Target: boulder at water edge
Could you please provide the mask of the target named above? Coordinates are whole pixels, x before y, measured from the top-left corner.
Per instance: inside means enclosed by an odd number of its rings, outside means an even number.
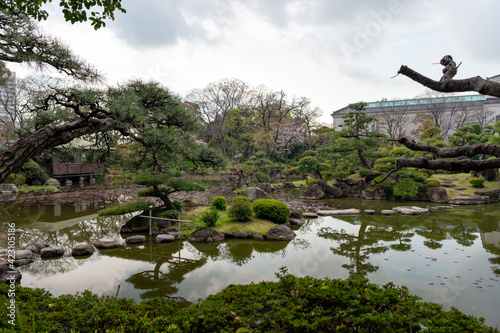
[[[445,188],[437,187],[431,187],[426,189],[426,193],[429,198],[430,202],[440,203],[444,203],[448,202],[448,196],[447,192]]]
[[[95,251],[95,250],[94,246],[87,244],[79,244],[72,249],[72,255],[75,256],[87,256],[92,255]]]
[[[34,253],[38,253],[44,248],[50,247],[50,244],[46,243],[37,242],[33,242],[21,248],[23,250],[28,250]]]
[[[146,236],[142,235],[134,235],[126,238],[125,240],[127,244],[136,244],[145,243],[146,241]]]
[[[289,221],[291,225],[301,225],[305,223],[305,222],[300,213],[294,211],[290,213]]]
[[[108,249],[117,248],[121,246],[122,246],[121,242],[115,239],[107,238],[103,238],[99,239],[94,242],[94,246],[99,249]]]
[[[64,250],[63,248],[58,246],[53,246],[55,247],[49,247],[43,248],[40,252],[41,259],[42,258],[52,258],[59,257],[63,256],[65,251]]]
[[[266,237],[267,240],[283,241],[287,241],[292,239],[296,237],[296,235],[294,231],[287,226],[282,224],[273,227],[267,232]]]
[[[23,265],[30,263],[34,261],[34,253],[28,250],[16,250],[14,253],[14,265],[18,266]]]
[[[207,242],[212,242],[224,240],[224,235],[218,232],[211,228],[207,227],[203,227],[196,230],[189,236],[187,240],[192,243]]]
[[[480,197],[462,196],[458,196],[460,197],[455,197],[450,199],[449,202],[451,204],[463,205],[482,204],[486,204],[490,203],[490,197],[488,196]]]

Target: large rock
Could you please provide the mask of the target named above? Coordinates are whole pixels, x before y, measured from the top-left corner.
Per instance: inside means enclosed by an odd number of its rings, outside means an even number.
[[[486,196],[490,198],[490,203],[497,202],[499,202],[500,200],[500,189],[496,189],[498,190],[485,191],[487,190],[475,191],[474,194],[481,196]]]
[[[117,248],[122,246],[122,243],[119,241],[115,239],[109,238],[103,238],[99,239],[94,242],[94,246],[99,249],[108,249]]]
[[[359,209],[351,208],[351,209],[331,210],[321,210],[317,211],[317,214],[323,216],[342,215],[355,215],[360,213],[361,212]]]
[[[149,216],[149,210],[146,210],[135,216],[126,222],[121,228],[120,232],[124,233],[149,232],[149,217],[140,217],[143,216]],[[151,225],[152,225],[153,230],[155,225],[157,226],[156,233],[161,229],[170,227],[171,223],[167,221],[152,219]],[[163,207],[152,208],[151,215],[153,217],[159,217],[166,209]]]
[[[13,281],[16,282],[20,282],[22,275],[18,270],[11,269],[9,265],[4,264],[0,264],[0,283],[6,283],[10,284],[12,280]]]
[[[224,235],[218,232],[211,228],[207,227],[203,227],[196,230],[190,235],[189,236],[187,240],[192,243],[207,242],[211,242],[220,241],[224,240]]]
[[[392,210],[402,215],[419,215],[423,214],[431,212],[429,211],[431,210],[427,208],[423,208],[415,206],[397,206],[399,207],[394,207]]]
[[[302,214],[303,217],[308,218],[317,218],[318,216],[318,214],[313,212],[306,212]]]
[[[249,231],[237,231],[233,232],[233,238],[244,239],[250,238],[252,237],[252,233]]]
[[[60,187],[60,182],[58,180],[53,178],[49,178],[45,183],[44,185],[49,186],[53,186],[57,188]]]
[[[34,261],[34,253],[29,250],[16,250],[14,253],[14,265],[18,266],[23,265],[30,263]]]
[[[46,243],[37,242],[33,242],[29,244],[20,248],[23,250],[28,250],[34,253],[38,253],[44,248],[50,247],[50,244]]]
[[[72,249],[72,256],[77,256],[75,257],[82,256],[87,256],[92,255],[95,251],[95,250],[94,246],[87,244],[79,244]]]
[[[291,182],[284,182],[283,185],[282,185],[284,189],[295,189],[297,186]]]
[[[299,212],[293,211],[290,214],[289,221],[291,225],[301,225],[305,223],[304,219],[302,217]]]
[[[381,189],[375,189],[373,192],[373,198],[376,200],[386,200],[388,196],[385,190]]]
[[[59,257],[63,256],[65,251],[64,250],[63,248],[58,246],[53,246],[55,247],[48,247],[41,249],[40,254],[41,258],[52,258]]]
[[[449,201],[450,204],[464,205],[481,204],[486,204],[490,203],[490,197],[486,196],[482,197],[459,196],[457,197],[451,198]]]
[[[448,195],[446,189],[439,187],[431,187],[426,189],[426,193],[430,201],[436,203],[444,203],[448,202]]]
[[[142,235],[132,235],[134,236],[130,236],[125,239],[126,244],[138,244],[145,243],[146,241],[146,236]]]
[[[263,234],[256,232],[252,234],[252,239],[257,240],[265,240],[265,236]]]
[[[20,192],[15,184],[7,183],[3,183],[5,184],[0,184],[0,192],[4,193],[5,192],[10,192],[5,194],[17,193]]]
[[[322,186],[319,184],[314,184],[310,187],[303,193],[300,196],[301,199],[312,200],[317,200],[322,198],[325,196],[325,192],[323,190]]]
[[[271,197],[264,191],[258,187],[250,187],[245,191],[244,196],[249,198],[251,202],[257,199],[262,199],[260,198],[267,199]]]
[[[267,232],[266,237],[267,240],[283,241],[287,241],[292,239],[296,237],[296,235],[294,231],[287,226],[285,225],[278,225],[273,227]]]
[[[323,189],[326,198],[334,199],[335,198],[342,198],[347,197],[346,191],[341,188],[327,185]]]
[[[499,170],[497,169],[488,169],[486,170],[485,170],[478,172],[478,176],[482,177],[483,178],[487,181],[495,181],[499,180]]]
[[[156,243],[169,243],[174,241],[175,239],[175,237],[171,235],[167,234],[160,234],[156,236]]]
[[[381,213],[381,215],[388,216],[392,216],[397,214],[397,212],[393,210],[382,210]]]

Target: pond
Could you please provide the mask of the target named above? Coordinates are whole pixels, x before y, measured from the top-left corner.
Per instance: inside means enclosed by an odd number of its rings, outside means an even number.
[[[438,302],[449,308],[453,306],[466,313],[485,318],[488,326],[500,325],[498,310],[500,303],[500,204],[455,207],[451,209],[439,208],[424,216],[381,216],[379,210],[405,205],[400,202],[360,200],[350,198],[332,200],[331,205],[340,208],[376,209],[377,214],[310,219],[296,231],[297,237],[289,242],[278,242],[231,239],[216,243],[192,244],[186,241],[167,244],[156,244],[153,237],[148,237],[145,244],[124,246],[118,249],[97,251],[87,259],[75,259],[70,255],[72,247],[104,237],[120,238],[119,229],[128,217],[99,217],[95,214],[99,208],[91,205],[22,207],[15,207],[6,211],[0,217],[1,222],[15,222],[17,227],[26,231],[21,238],[22,244],[38,241],[64,247],[67,254],[60,259],[44,260],[38,258],[32,263],[18,268],[23,274],[21,285],[48,289],[54,295],[90,290],[101,295],[114,295],[120,285],[119,295],[140,301],[152,297],[163,296],[180,303],[192,302],[217,292],[230,284],[245,284],[266,280],[276,280],[275,273],[283,266],[287,266],[290,273],[300,276],[339,278],[367,278],[372,282],[382,285],[391,281],[398,285],[406,285],[410,291],[428,301]],[[425,207],[429,203],[413,202],[415,206]]]

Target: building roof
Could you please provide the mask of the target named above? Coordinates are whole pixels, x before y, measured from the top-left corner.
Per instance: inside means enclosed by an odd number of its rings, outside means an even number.
[[[462,96],[453,96],[429,98],[424,98],[400,100],[372,102],[368,102],[365,110],[367,113],[386,112],[393,108],[400,108],[409,111],[413,111],[422,110],[425,105],[434,104],[446,104],[445,108],[448,107],[453,107],[459,103],[461,104],[466,103],[470,106],[478,106],[485,103],[500,103],[500,99],[494,98],[492,99],[488,98],[484,95],[464,95]],[[345,115],[352,110],[347,106],[331,113],[332,117]]]

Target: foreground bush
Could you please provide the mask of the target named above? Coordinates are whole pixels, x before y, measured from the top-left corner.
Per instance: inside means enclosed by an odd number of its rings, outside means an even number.
[[[469,182],[473,187],[480,188],[484,187],[485,179],[483,178],[471,178]]]
[[[154,207],[154,203],[150,201],[146,201],[142,200],[141,201],[133,202],[114,207],[107,208],[99,211],[98,214],[100,216],[115,215],[119,215],[137,211],[149,209],[152,207]]]
[[[252,213],[251,204],[248,198],[244,197],[237,197],[233,199],[233,202],[228,211],[228,216],[233,219],[239,222],[245,222],[250,220],[252,216]],[[242,198],[247,198],[245,199]]]
[[[198,303],[182,307],[163,298],[150,299],[137,304],[131,299],[115,299],[111,296],[100,297],[88,291],[74,295],[63,295],[56,297],[41,289],[32,289],[20,286],[16,288],[16,303],[19,309],[15,330],[45,332],[223,332],[340,332],[500,332],[484,325],[483,320],[462,313],[454,308],[446,312],[441,305],[421,301],[419,297],[409,294],[407,288],[389,283],[383,286],[372,284],[365,280],[318,279],[309,277],[297,278],[283,270],[277,274],[279,281],[245,285],[232,285]],[[7,321],[7,307],[3,305],[0,309],[0,328],[13,328]],[[0,284],[0,304],[9,304],[7,284]]]
[[[290,211],[287,205],[280,201],[273,199],[256,199],[252,205],[252,209],[256,217],[259,217],[273,222],[278,224],[282,224],[287,222],[290,215]]]

